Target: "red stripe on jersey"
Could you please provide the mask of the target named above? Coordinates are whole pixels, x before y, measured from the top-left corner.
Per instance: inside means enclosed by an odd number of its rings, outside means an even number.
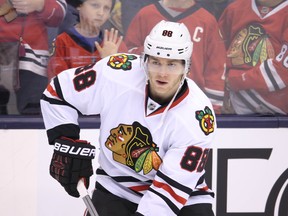
[[[206,186],[204,187],[199,189],[199,190],[204,191],[205,191],[209,190],[208,186]]]
[[[135,186],[129,187],[131,190],[139,192],[139,191],[143,191],[148,190],[148,187],[149,189],[150,185],[141,185],[139,186]]]
[[[176,194],[170,186],[168,185],[154,180],[153,183],[154,186],[160,188],[161,188],[166,191],[177,201],[183,205],[187,202],[187,199],[184,198]]]
[[[51,95],[59,98],[56,92],[52,87],[50,84],[47,86],[47,90]]]

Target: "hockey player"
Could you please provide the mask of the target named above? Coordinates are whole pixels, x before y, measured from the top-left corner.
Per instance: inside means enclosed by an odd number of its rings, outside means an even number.
[[[225,107],[228,113],[245,114],[251,114],[255,113],[262,114],[288,114],[288,102],[287,98],[288,92],[288,0],[252,0],[246,1],[238,0],[228,6],[220,18],[219,23],[227,48],[227,87],[230,97]]]
[[[198,3],[193,0],[161,0],[142,8],[136,15],[131,22],[124,39],[129,51],[132,53],[140,54],[143,50],[143,45],[145,38],[158,21],[164,20],[184,23],[189,30],[193,44],[193,50],[190,73],[188,75],[202,90],[210,99],[216,113],[221,113],[221,109],[223,104],[224,90],[224,75],[226,59],[225,58],[225,48],[224,43],[219,33],[219,28],[216,19]]]
[[[41,103],[44,121],[48,136],[49,143],[55,146],[50,166],[50,173],[65,189],[71,196],[80,197],[76,187],[78,180],[84,177],[87,188],[89,184],[89,178],[92,174],[91,160],[95,151],[95,147],[85,141],[78,140],[80,129],[77,120],[79,112],[85,115],[101,114],[99,166],[96,172],[96,189],[93,193],[92,200],[100,216],[109,216],[142,215],[149,216],[162,215],[169,216],[175,215],[186,216],[190,215],[205,216],[213,216],[212,205],[214,194],[206,185],[204,169],[215,134],[216,126],[215,114],[209,99],[192,80],[186,77],[189,70],[192,47],[189,31],[183,23],[160,21],[145,39],[143,56],[122,53],[107,57],[94,64],[65,71],[53,79],[45,91]]]

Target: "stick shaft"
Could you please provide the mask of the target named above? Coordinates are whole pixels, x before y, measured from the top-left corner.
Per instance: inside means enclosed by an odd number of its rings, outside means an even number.
[[[92,202],[92,200],[91,200],[89,195],[87,195],[82,198],[91,216],[99,216]]]
[[[99,216],[99,215],[96,210],[94,206],[87,190],[84,183],[84,179],[83,178],[79,180],[77,187],[77,189],[85,204],[91,216]]]

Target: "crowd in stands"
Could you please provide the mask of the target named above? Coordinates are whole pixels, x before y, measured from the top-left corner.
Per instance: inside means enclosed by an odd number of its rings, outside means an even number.
[[[63,70],[97,62],[100,59],[117,52],[142,54],[144,40],[155,24],[162,20],[182,22],[189,28],[193,43],[193,50],[189,75],[210,99],[217,114],[234,114],[287,115],[288,109],[288,0],[150,0],[0,0],[0,115],[14,114],[29,115],[41,115],[39,101],[49,81]]]

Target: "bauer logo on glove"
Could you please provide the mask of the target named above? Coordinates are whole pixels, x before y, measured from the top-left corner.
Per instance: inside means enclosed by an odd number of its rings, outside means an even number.
[[[64,188],[68,194],[75,197],[79,197],[80,195],[77,189],[77,185],[80,179],[83,179],[87,189],[89,186],[89,179],[91,175],[93,175],[92,159],[95,157],[95,147],[88,142],[83,140],[76,140],[65,137],[60,138],[55,140],[54,145],[54,151],[50,165],[50,175],[60,183]]]
[[[80,157],[82,156],[86,158],[88,157],[92,159],[95,157],[95,148],[92,146],[85,147],[77,145],[79,143],[74,143],[74,145],[73,146],[65,144],[63,144],[63,140],[62,139],[62,143],[57,142],[57,139],[54,145],[54,150],[59,152],[60,153],[69,154],[72,158],[73,156],[73,155],[79,158]]]

